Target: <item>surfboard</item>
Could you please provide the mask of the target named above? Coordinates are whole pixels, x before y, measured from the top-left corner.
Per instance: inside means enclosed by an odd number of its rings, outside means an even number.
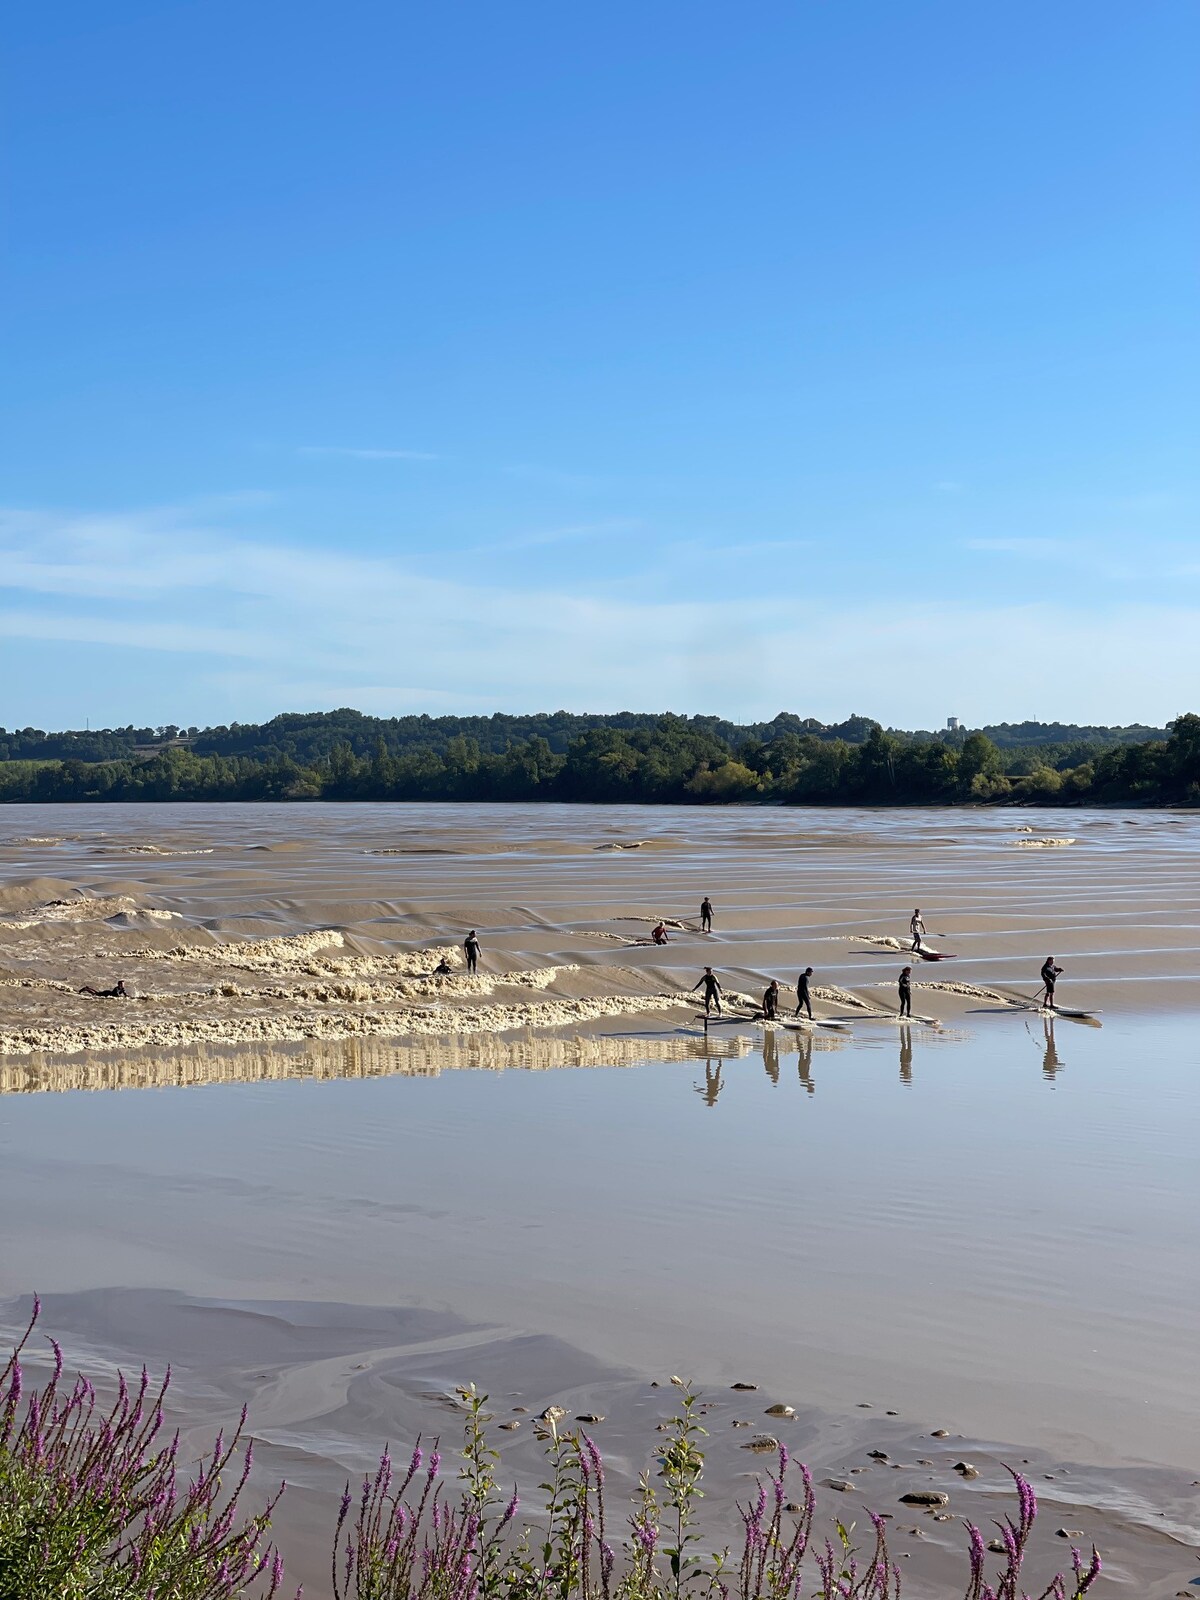
[[[1101,1010],[1092,1011],[1062,1008],[1030,1007],[1030,1009],[1045,1017],[1052,1017],[1056,1016],[1071,1019],[1078,1019],[1089,1020],[1101,1015]]]

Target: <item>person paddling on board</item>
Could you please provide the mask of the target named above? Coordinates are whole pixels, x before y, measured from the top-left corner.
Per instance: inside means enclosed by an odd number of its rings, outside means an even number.
[[[919,908],[916,908],[910,920],[910,931],[912,939],[912,952],[919,952],[921,948],[926,932]]]
[[[463,946],[466,957],[468,974],[475,974],[481,949],[476,930],[472,929],[468,934]]]
[[[700,906],[701,929],[705,933],[712,933],[713,908],[710,900],[706,895]]]
[[[809,981],[813,974],[813,968],[809,965],[798,978],[796,986],[797,1002],[795,1015],[799,1016],[806,1008],[809,1019],[813,1021],[813,1015],[809,987]]]
[[[779,992],[779,984],[773,978],[764,993],[762,1003],[763,1019],[772,1021],[776,1020],[778,1014]]]
[[[1040,974],[1043,985],[1043,994],[1040,1001],[1042,1009],[1055,1010],[1055,988],[1057,976],[1064,970],[1056,964],[1053,956],[1048,955],[1041,969]]]
[[[901,1018],[911,1017],[911,966],[905,966],[901,971],[898,982],[899,1008],[899,1014]]]
[[[704,973],[691,992],[703,987],[704,991],[704,1009],[706,1018],[710,1011],[713,1007],[718,1015],[722,1015],[720,1000],[721,986],[711,967],[706,967]]]

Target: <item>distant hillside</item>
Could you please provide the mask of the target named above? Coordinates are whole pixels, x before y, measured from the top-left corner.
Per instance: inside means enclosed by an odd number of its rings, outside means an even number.
[[[198,755],[242,756],[258,761],[292,760],[304,766],[329,759],[336,747],[346,745],[359,758],[375,754],[381,739],[388,755],[401,756],[425,750],[442,756],[453,740],[470,739],[483,754],[498,755],[533,738],[544,739],[554,754],[564,755],[574,739],[601,729],[629,733],[653,731],[666,724],[717,739],[733,749],[749,741],[768,744],[786,733],[861,746],[880,724],[859,714],[833,725],[783,712],[769,722],[739,724],[713,716],[676,717],[665,713],[570,714],[564,711],[519,715],[376,718],[345,708],[330,712],[284,713],[263,724],[239,723],[202,728],[150,727],[46,732],[32,728],[10,731],[0,728],[0,761],[25,760],[102,762],[152,756],[172,743],[185,746]],[[1065,769],[1100,751],[1122,745],[1167,738],[1167,729],[1143,726],[1101,727],[1023,722],[980,728],[1002,752],[1036,751],[1040,763]],[[894,737],[920,742],[940,741],[960,748],[970,730],[923,732],[888,730]]]
[[[636,715],[377,719],[343,711],[279,717],[264,725],[195,730],[166,728],[51,735],[29,730],[0,737],[9,759],[0,761],[0,801],[323,800],[434,800],[708,804],[733,802],[790,805],[1073,804],[1200,805],[1200,717],[1185,714],[1164,730],[1078,728],[1035,724],[994,730],[1013,741],[1003,745],[984,731],[887,732],[878,724],[857,716],[834,728],[785,714],[764,725],[735,725],[716,718]],[[117,758],[86,759],[111,739],[122,752]],[[58,760],[45,753],[56,748],[71,752]]]

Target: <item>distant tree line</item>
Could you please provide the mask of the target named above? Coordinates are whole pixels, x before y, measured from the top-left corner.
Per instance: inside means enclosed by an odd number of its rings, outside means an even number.
[[[983,730],[932,735],[890,732],[864,718],[861,739],[784,716],[755,730],[706,718],[656,717],[569,718],[562,713],[546,718],[503,718],[521,728],[544,722],[586,723],[557,748],[545,732],[525,731],[495,749],[463,729],[501,719],[395,719],[397,724],[432,722],[438,733],[423,743],[389,738],[377,727],[371,745],[338,736],[313,755],[315,717],[277,718],[252,732],[307,748],[305,759],[273,743],[230,754],[206,748],[223,730],[208,730],[187,744],[162,741],[154,754],[108,759],[17,757],[0,763],[0,801],[351,800],[585,801],[606,803],[951,804],[966,803],[1200,805],[1200,716],[1184,714],[1156,738],[1121,739],[1126,730],[1094,730],[1104,738],[1078,737],[1087,730],[1062,728],[1065,738],[1003,745]],[[334,730],[347,721],[378,723],[351,711],[325,714]]]
[[[264,724],[235,723],[204,728],[171,726],[49,732],[31,728],[10,731],[0,727],[0,760],[119,761],[181,741],[197,754],[274,761],[287,757],[305,767],[329,760],[338,745],[348,745],[355,757],[373,756],[381,739],[389,756],[431,751],[443,755],[453,740],[473,739],[482,755],[502,755],[515,746],[543,738],[555,754],[564,755],[582,735],[607,730],[630,734],[679,727],[715,738],[734,751],[751,740],[768,745],[785,734],[861,746],[880,724],[859,714],[833,725],[783,712],[768,722],[738,724],[714,716],[668,717],[655,713],[575,714],[563,711],[522,716],[431,717],[426,714],[382,719],[344,708],[330,712],[281,714]],[[1167,729],[1137,725],[1114,728],[1025,722],[980,729],[1004,752],[1037,753],[1046,766],[1074,766],[1105,748],[1166,737]],[[932,733],[890,731],[902,739],[963,745],[965,729]]]

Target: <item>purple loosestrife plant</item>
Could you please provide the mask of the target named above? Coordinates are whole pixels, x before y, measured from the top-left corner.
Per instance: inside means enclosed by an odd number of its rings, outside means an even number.
[[[468,1420],[457,1485],[452,1489],[440,1479],[441,1455],[418,1440],[403,1471],[386,1450],[355,1496],[348,1484],[337,1516],[332,1571],[334,1600],[901,1600],[900,1572],[889,1558],[884,1520],[872,1515],[872,1540],[860,1550],[840,1523],[834,1539],[814,1540],[815,1502],[811,1475],[781,1447],[777,1466],[740,1506],[741,1549],[703,1556],[697,1524],[704,1460],[697,1402],[691,1386],[677,1379],[681,1403],[625,1517],[626,1537],[616,1549],[601,1450],[587,1434],[560,1429],[553,1410],[536,1427],[549,1464],[530,1527],[518,1522],[519,1497],[498,1484],[499,1453],[489,1444],[487,1398],[471,1387],[458,1391]],[[238,1511],[251,1467],[251,1450],[242,1448],[245,1416],[227,1443],[221,1435],[190,1478],[180,1476],[177,1438],[164,1443],[162,1410],[170,1374],[155,1388],[144,1371],[134,1387],[121,1377],[116,1398],[105,1411],[86,1377],[64,1385],[62,1353],[54,1346],[54,1375],[29,1392],[19,1360],[38,1318],[37,1302],[28,1329],[0,1377],[0,1600],[270,1600],[280,1592],[284,1565],[265,1537],[275,1498],[255,1517]],[[994,1576],[984,1535],[968,1522],[966,1600],[1082,1600],[1101,1576],[1100,1557],[1072,1550],[1072,1574],[1057,1574],[1035,1597],[1019,1587],[1038,1508],[1031,1485],[1015,1472],[1016,1514],[998,1524],[1001,1547]]]
[[[103,1412],[93,1386],[82,1376],[65,1388],[62,1353],[53,1341],[54,1371],[47,1383],[24,1396],[21,1358],[41,1312],[36,1298],[29,1324],[0,1377],[0,1600],[208,1600],[233,1600],[243,1595],[272,1600],[282,1585],[283,1562],[265,1540],[276,1496],[258,1516],[242,1519],[237,1508],[251,1467],[251,1451],[241,1449],[245,1415],[227,1444],[221,1440],[190,1481],[180,1478],[177,1437],[163,1442],[163,1406],[171,1374],[155,1389],[144,1369],[133,1391],[122,1375],[115,1401]]]

